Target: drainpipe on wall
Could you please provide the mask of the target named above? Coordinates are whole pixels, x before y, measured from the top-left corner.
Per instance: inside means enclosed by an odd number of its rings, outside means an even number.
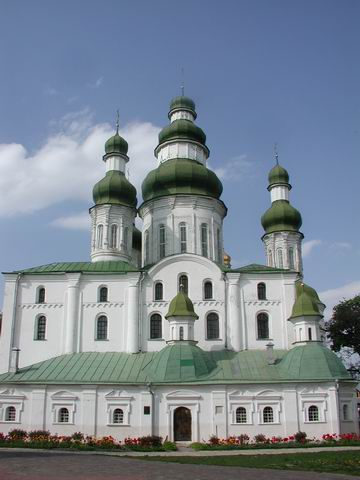
[[[340,413],[339,394],[339,381],[337,378],[335,381],[336,400],[337,421],[338,434],[340,434]]]
[[[143,328],[142,315],[143,310],[142,293],[142,283],[145,277],[145,273],[141,271],[140,279],[139,279],[138,300],[138,322],[139,326],[138,333],[138,352],[142,351],[142,332]]]
[[[150,430],[150,434],[152,437],[153,433],[153,426],[154,410],[154,393],[152,389],[152,384],[151,382],[147,384],[148,390],[151,395],[151,402],[150,411],[151,417]]]
[[[225,316],[224,327],[225,333],[224,338],[225,336],[225,343],[224,347],[226,351],[228,347],[228,330],[227,332],[228,317],[227,319],[228,313],[227,303],[228,295],[228,289],[227,278],[225,273],[223,273],[224,289],[224,299],[225,309],[224,307]]]
[[[17,373],[19,370],[19,355],[20,349],[18,348],[12,348],[10,355],[10,363],[9,372],[13,373]]]
[[[17,276],[15,284],[14,300],[12,312],[12,323],[11,336],[11,340],[10,344],[12,349],[17,348],[15,345],[15,341],[16,321],[16,312],[18,297],[18,288],[20,280],[23,274],[19,273]],[[10,371],[12,364],[12,355],[13,357],[12,350],[9,353],[9,371]]]

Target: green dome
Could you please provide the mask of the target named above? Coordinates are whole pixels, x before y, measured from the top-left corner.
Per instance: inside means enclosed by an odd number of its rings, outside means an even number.
[[[195,161],[187,159],[173,159],[163,163],[156,169],[149,172],[142,185],[142,196],[145,201],[164,196],[178,194],[191,194],[207,196],[219,199],[223,189],[222,185],[216,174],[201,164]]]
[[[206,136],[202,129],[192,122],[192,121],[184,119],[179,119],[174,121],[167,126],[162,129],[159,134],[159,145],[171,140],[177,139],[192,140],[201,144],[205,146],[206,140]]]
[[[292,348],[283,358],[279,364],[279,371],[284,378],[299,380],[320,380],[349,379],[350,377],[346,369],[340,359],[329,349],[318,342],[310,343]]]
[[[273,167],[269,173],[268,178],[269,182],[269,186],[280,183],[284,184],[289,184],[289,175],[286,169],[281,166],[277,164]]]
[[[106,154],[110,154],[115,153],[122,154],[126,155],[128,151],[128,144],[125,139],[123,139],[116,131],[116,134],[108,139],[105,144],[105,150]]]
[[[308,285],[304,283],[300,279],[295,282],[296,292],[296,297],[300,296],[300,294],[304,291],[309,295],[311,296],[314,301],[318,304],[320,304],[324,305],[321,301],[315,289]]]
[[[132,246],[134,250],[137,250],[141,252],[142,240],[142,235],[141,231],[134,226],[133,229],[133,235]]]
[[[103,204],[114,204],[123,205],[135,208],[137,203],[135,187],[128,181],[122,172],[112,170],[107,172],[105,177],[95,184],[93,191],[93,200],[96,205]]]
[[[145,373],[148,379],[154,382],[188,382],[195,381],[210,374],[212,370],[216,369],[216,364],[209,353],[190,343],[184,342],[180,342],[175,344],[167,346],[155,355],[150,363],[145,369]]]
[[[196,118],[195,105],[195,104],[193,100],[188,97],[184,96],[177,96],[171,100],[170,107],[169,118],[171,113],[175,110],[185,110],[190,111]]]
[[[304,289],[297,298],[293,306],[292,313],[290,319],[299,317],[308,316],[322,316],[319,310],[318,303],[314,297]]]
[[[301,215],[298,210],[291,206],[287,200],[277,200],[272,203],[270,208],[264,213],[261,219],[261,222],[266,234],[283,231],[291,231],[298,232],[302,224],[302,220]]]
[[[194,307],[192,302],[186,293],[182,291],[178,291],[180,292],[174,297],[170,303],[168,312],[165,316],[165,318],[180,316],[192,317],[195,319],[199,319],[198,315],[194,311]]]

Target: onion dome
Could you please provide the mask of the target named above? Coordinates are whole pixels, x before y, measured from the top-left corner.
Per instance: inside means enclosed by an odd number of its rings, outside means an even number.
[[[163,163],[156,169],[150,171],[142,184],[142,194],[144,201],[151,200],[155,198],[177,194],[193,194],[211,197],[219,199],[223,189],[222,184],[214,172],[208,169],[203,165],[193,160],[176,158]]]
[[[182,111],[188,111],[196,118],[195,104],[193,100],[188,97],[184,96],[177,96],[171,100],[170,107],[169,115],[168,115],[170,120],[170,117],[173,112],[181,110]]]
[[[292,206],[290,204],[287,200],[277,200],[272,203],[270,208],[264,213],[261,219],[261,222],[266,234],[283,231],[289,231],[298,232],[302,224],[302,220],[300,212]]]
[[[133,225],[133,230],[132,247],[133,249],[141,252],[142,240],[142,235],[141,231],[134,226]]]
[[[310,342],[310,343],[293,348],[284,356],[279,365],[279,372],[282,377],[287,379],[302,380],[309,380],[313,381],[318,380],[345,379],[349,379],[350,376],[340,359],[328,348],[324,346],[319,342]]]
[[[209,375],[212,371],[216,369],[216,363],[212,358],[211,354],[192,344],[185,341],[167,346],[155,354],[149,365],[143,371],[152,382],[182,382],[193,381]]]
[[[117,130],[116,134],[111,137],[106,141],[105,146],[105,150],[106,154],[119,154],[126,155],[128,151],[128,144],[125,139],[120,136]]]
[[[135,187],[128,181],[122,172],[115,170],[111,170],[106,173],[105,177],[95,184],[93,191],[93,200],[96,205],[103,204],[116,204],[136,208],[137,203]]]
[[[289,175],[286,169],[281,166],[277,163],[270,171],[268,177],[269,183],[269,187],[270,187],[275,184],[289,184]]]
[[[304,289],[297,298],[293,306],[292,313],[290,319],[298,317],[311,316],[322,316],[319,310],[318,303],[314,297]]]
[[[223,256],[223,260],[225,267],[226,267],[230,268],[231,266],[231,256],[226,253],[225,252]]]
[[[192,120],[183,119],[177,119],[167,126],[162,129],[159,134],[159,145],[171,140],[183,139],[184,140],[191,140],[199,143],[205,146],[206,140],[206,136],[203,130],[191,121]]]
[[[168,312],[165,316],[166,319],[179,316],[184,317],[191,317],[195,319],[199,318],[197,314],[195,313],[193,304],[187,294],[181,289],[178,294],[174,297],[170,303]]]
[[[324,306],[324,305],[321,301],[315,289],[308,285],[304,283],[300,279],[295,282],[296,292],[296,296],[299,297],[303,291],[304,292],[305,292],[312,297],[315,302],[316,303]]]

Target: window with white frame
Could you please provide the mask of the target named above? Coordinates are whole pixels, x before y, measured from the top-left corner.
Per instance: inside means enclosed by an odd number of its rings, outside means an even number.
[[[221,229],[217,228],[216,233],[216,243],[217,261],[218,263],[222,263],[222,254],[220,230]]]
[[[105,315],[101,315],[97,318],[96,325],[96,340],[107,340],[108,336],[108,321],[106,316]]]
[[[101,286],[99,290],[99,302],[108,302],[108,288],[105,286]]]
[[[271,266],[272,268],[273,264],[273,255],[271,250],[269,250],[268,253],[268,266]]]
[[[210,340],[219,339],[219,318],[218,314],[214,312],[210,312],[207,316],[206,321],[206,327],[207,339]]]
[[[40,287],[38,290],[37,297],[37,303],[45,303],[45,294],[46,292],[44,287]]]
[[[160,259],[164,258],[166,253],[166,232],[165,228],[166,228],[164,224],[161,224],[159,227],[159,255]]]
[[[129,240],[128,242],[129,234],[129,228],[127,227],[124,228],[124,232],[123,243],[125,252],[129,251],[128,250],[128,248]]]
[[[13,406],[8,406],[5,411],[5,421],[8,422],[15,422],[16,420],[16,408]]]
[[[204,223],[202,224],[201,225],[201,248],[202,256],[207,257],[208,257],[208,225]]]
[[[274,423],[274,417],[273,408],[269,406],[265,406],[263,410],[263,423]]]
[[[310,405],[308,409],[308,421],[311,422],[318,422],[319,420],[319,411],[318,406],[314,405]]]
[[[277,251],[278,264],[278,268],[283,268],[283,253],[281,248],[280,247]]]
[[[154,292],[154,297],[155,301],[158,301],[163,300],[163,286],[162,282],[157,282],[155,283]]]
[[[45,340],[46,338],[46,317],[43,315],[41,315],[37,317],[35,324],[35,340]]]
[[[349,405],[347,404],[343,404],[342,408],[343,420],[346,421],[350,420],[349,409]]]
[[[116,424],[123,424],[124,422],[124,413],[122,409],[120,408],[115,408],[113,412],[113,423]]]
[[[103,225],[98,225],[97,230],[97,238],[96,245],[97,243],[97,248],[102,248],[103,246]]]
[[[187,229],[186,224],[185,222],[181,222],[179,225],[179,229],[180,245],[180,253],[185,253],[187,250]]]
[[[117,248],[118,238],[118,226],[115,224],[114,223],[111,227],[110,242],[110,248],[115,249]]]
[[[181,291],[182,288],[182,290],[187,296],[188,294],[188,276],[184,274],[183,274],[179,276],[178,285],[178,291]]]
[[[269,318],[267,314],[268,313],[262,312],[257,315],[257,338],[260,340],[264,340],[269,339]]]
[[[289,261],[289,268],[291,269],[295,269],[295,261],[294,250],[291,246],[288,251]]]
[[[266,287],[265,283],[261,282],[257,284],[257,295],[259,300],[266,300]]]
[[[204,284],[204,299],[212,299],[213,297],[213,286],[211,281],[206,281]]]
[[[236,423],[247,423],[247,415],[246,408],[244,407],[239,407],[236,409],[236,413],[235,417]]]
[[[156,314],[151,315],[150,320],[150,339],[161,339],[162,337],[162,319],[160,314],[154,313]]]
[[[59,409],[58,414],[58,422],[61,423],[69,423],[69,411],[67,408],[63,407]]]
[[[146,265],[149,263],[150,259],[149,255],[150,255],[149,236],[149,231],[145,231],[144,236],[144,242],[145,246],[144,247],[144,264]]]

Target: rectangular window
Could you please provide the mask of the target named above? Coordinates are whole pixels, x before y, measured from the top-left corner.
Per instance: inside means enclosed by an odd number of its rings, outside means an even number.
[[[150,406],[144,406],[144,415],[150,415]]]
[[[207,224],[202,224],[201,227],[201,244],[202,256],[207,257],[208,257],[208,229]]]
[[[181,253],[185,253],[187,250],[187,238],[186,225],[185,223],[181,223],[180,226],[180,251]]]
[[[160,259],[165,257],[166,236],[165,233],[165,225],[160,225],[159,228],[159,253]]]

